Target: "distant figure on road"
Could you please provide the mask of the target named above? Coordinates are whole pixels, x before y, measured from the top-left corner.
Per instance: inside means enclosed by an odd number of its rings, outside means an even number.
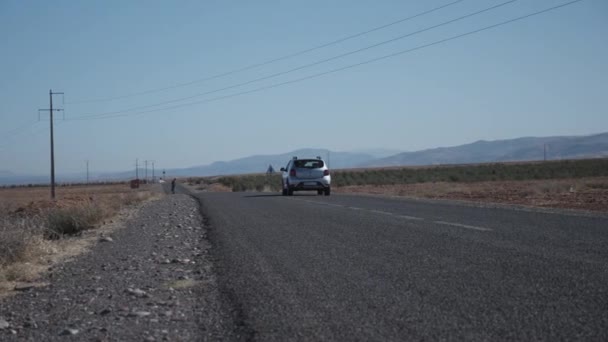
[[[175,194],[176,178],[174,178],[171,183],[171,190],[173,194]]]

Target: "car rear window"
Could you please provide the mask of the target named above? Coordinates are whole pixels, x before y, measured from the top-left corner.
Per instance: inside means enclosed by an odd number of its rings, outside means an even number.
[[[312,169],[321,168],[324,166],[324,162],[322,160],[312,159],[302,159],[300,160],[295,160],[294,164],[296,168],[303,168]]]

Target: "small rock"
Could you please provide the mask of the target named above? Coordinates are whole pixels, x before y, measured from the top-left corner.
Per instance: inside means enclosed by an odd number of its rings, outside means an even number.
[[[151,342],[153,342],[157,340],[152,336],[148,336],[144,338],[144,341]]]
[[[107,308],[98,313],[101,315],[106,315],[112,312],[113,311],[109,308]]]
[[[30,328],[37,329],[38,327],[37,323],[33,321],[27,321],[29,322],[25,322],[23,325],[24,328]]]
[[[32,284],[27,283],[25,284],[19,284],[15,285],[14,290],[17,291],[27,291],[33,288],[35,286]]]
[[[68,328],[66,329],[65,329],[58,335],[63,336],[75,335],[79,333],[79,331],[78,329]]]
[[[113,242],[114,240],[110,237],[102,237],[98,240],[101,242]]]
[[[10,323],[5,320],[2,318],[0,318],[0,330],[4,330],[9,328],[10,327]]]
[[[141,318],[146,317],[151,315],[151,313],[146,311],[136,311],[128,314],[128,316],[133,317],[139,317]]]
[[[137,297],[143,298],[148,297],[148,294],[144,291],[140,289],[132,289],[130,288],[126,290],[128,293]]]

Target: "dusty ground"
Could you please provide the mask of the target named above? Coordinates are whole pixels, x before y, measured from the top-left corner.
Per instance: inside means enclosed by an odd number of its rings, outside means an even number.
[[[71,261],[53,266],[37,280],[38,287],[23,287],[20,295],[3,299],[0,306],[0,341],[45,341],[66,340],[89,341],[126,340],[130,341],[239,340],[239,335],[233,335],[232,317],[218,288],[209,255],[210,246],[205,225],[196,202],[186,195],[172,195],[145,204],[133,215],[120,222],[119,227],[102,236],[111,240],[101,240],[92,247],[90,252],[74,257]]]
[[[361,193],[411,197],[416,198],[449,199],[522,205],[530,206],[587,210],[608,212],[608,178],[603,177],[599,178],[591,178],[552,180],[515,181],[501,181],[466,183],[449,182],[425,183],[376,186],[356,186],[334,187],[333,191],[337,193]]]
[[[95,185],[89,186],[57,187],[57,201],[51,201],[48,187],[0,189],[0,260],[0,298],[14,294],[14,288],[37,279],[49,266],[74,258],[88,250],[97,240],[99,236],[111,233],[118,224],[134,214],[134,204],[160,197],[161,188],[151,186],[132,191],[127,185]],[[67,209],[75,207],[90,208],[98,208],[102,211],[98,222],[90,230],[86,230],[78,236],[49,240],[43,235],[47,226],[46,218],[50,211]]]
[[[147,197],[154,189],[152,185],[143,186],[139,189],[130,189],[128,184],[117,184],[113,185],[66,186],[56,187],[56,202],[50,199],[50,187],[40,187],[0,188],[0,216],[12,213],[18,213],[22,215],[27,215],[36,214],[43,210],[56,207],[67,207],[85,203],[94,202],[103,207],[110,208],[118,208],[120,204],[127,204],[140,198]]]

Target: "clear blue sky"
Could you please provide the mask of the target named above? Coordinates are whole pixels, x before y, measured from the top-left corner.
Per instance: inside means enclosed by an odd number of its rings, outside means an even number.
[[[49,125],[47,113],[38,121],[38,108],[48,108],[48,89],[65,92],[65,105],[59,95],[54,102],[66,111],[55,122],[57,173],[83,172],[87,158],[93,171],[131,170],[136,158],[155,160],[157,168],[184,167],[251,155],[284,152],[303,147],[320,147],[341,151],[380,148],[410,150],[524,136],[583,135],[608,131],[608,1],[590,0],[481,33],[326,76],[232,98],[131,116],[92,120],[72,120],[80,116],[116,111],[195,95],[286,70],[403,35],[505,1],[467,0],[439,11],[353,39],[289,59],[225,77],[170,90],[116,100],[78,104],[69,102],[112,97],[189,82],[309,48],[422,12],[454,0],[278,1],[38,1],[4,0],[0,2],[0,169],[18,173],[47,174],[49,166]],[[385,45],[271,79],[185,101],[202,100],[295,79],[421,45],[566,2],[555,0],[520,0],[489,12]]]

